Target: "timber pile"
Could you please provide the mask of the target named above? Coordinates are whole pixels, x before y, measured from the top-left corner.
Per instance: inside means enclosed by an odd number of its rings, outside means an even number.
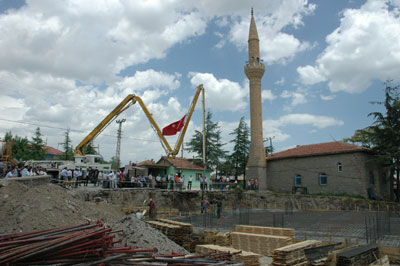
[[[231,235],[232,243],[232,247],[234,248],[252,252],[260,254],[267,256],[271,256],[274,250],[278,248],[292,244],[292,239],[289,237],[269,235],[257,234],[246,233],[240,232],[232,232]]]
[[[192,233],[191,237],[191,241],[189,245],[185,245],[184,243],[183,247],[187,250],[193,253],[194,251],[195,253],[196,247],[197,245],[201,245],[205,243],[204,239],[204,235],[200,233]]]
[[[194,230],[194,229],[193,225],[186,223],[175,221],[167,219],[157,219],[157,221],[173,225],[180,226],[181,228],[178,233],[180,234],[176,236],[180,239],[179,240],[180,245],[184,247],[185,249],[189,250],[191,245],[192,241],[191,237]]]
[[[285,236],[294,239],[295,234],[295,230],[291,228],[287,228],[269,227],[255,226],[241,225],[237,225],[235,229],[236,232],[240,232],[258,234],[272,235],[281,236]]]
[[[179,211],[178,209],[170,208],[157,208],[156,210],[158,218],[159,217],[174,217],[179,216]],[[147,206],[127,206],[122,208],[123,212],[128,215],[132,213],[136,213],[138,211],[142,212],[146,210],[146,214],[150,213],[149,212],[149,207]]]
[[[230,246],[231,244],[231,237],[230,232],[226,232],[226,233],[219,232],[218,234],[217,232],[215,244],[221,246]]]
[[[219,246],[217,245],[200,245],[196,246],[196,253],[205,254],[212,252],[221,253],[225,253],[229,252],[231,254],[236,254],[232,256],[232,261],[237,262],[243,261],[245,265],[246,266],[259,266],[260,264],[259,260],[260,260],[261,255],[250,252],[243,251],[232,248]]]
[[[204,243],[207,244],[215,244],[216,242],[216,238],[217,238],[216,236],[218,232],[218,230],[205,230],[203,231],[204,237]]]
[[[307,240],[298,243],[278,248],[274,250],[272,255],[273,259],[272,265],[279,266],[298,266],[307,265],[308,261],[305,255],[304,249],[318,246],[322,242],[315,240]]]
[[[181,236],[182,234],[182,227],[177,225],[167,224],[169,223],[164,223],[156,221],[146,221],[146,223],[162,232],[165,235],[170,239],[177,243],[177,244],[182,245],[182,243],[183,245]]]
[[[337,265],[347,266],[348,265],[368,265],[375,262],[379,254],[378,246],[375,244],[368,244],[370,245],[366,245],[352,248],[348,250],[338,253],[337,254]]]

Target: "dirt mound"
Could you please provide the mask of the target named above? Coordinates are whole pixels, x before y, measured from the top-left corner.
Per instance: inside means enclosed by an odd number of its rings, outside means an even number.
[[[53,227],[68,225],[73,225],[86,222],[88,220],[93,220],[104,219],[105,223],[110,223],[124,217],[121,208],[103,203],[84,202],[75,199],[67,193],[66,189],[60,187],[56,185],[50,184],[42,185],[34,187],[28,187],[17,182],[5,182],[3,187],[0,187],[0,233],[25,232],[45,229]]]
[[[127,245],[136,246],[146,249],[150,249],[156,247],[159,254],[171,254],[172,252],[176,253],[185,254],[189,254],[186,250],[177,244],[166,237],[166,236],[156,229],[153,228],[141,220],[137,219],[135,215],[130,215],[119,221],[110,225],[114,230],[121,229],[125,231],[117,233],[117,237],[123,239],[123,243],[126,243]]]
[[[34,187],[29,187],[17,182],[10,181],[2,183],[5,185],[0,187],[0,233],[28,232],[63,226],[83,224],[88,220],[95,221],[99,219],[104,219],[105,223],[110,224],[115,231],[121,229],[125,231],[117,234],[117,237],[122,238],[124,243],[146,249],[157,248],[160,254],[181,253],[187,254],[187,251],[169,239],[164,235],[141,220],[137,219],[135,215],[129,216],[125,216],[120,205],[110,204],[103,202],[98,203],[83,201],[76,199],[65,189],[53,184],[47,184]]]

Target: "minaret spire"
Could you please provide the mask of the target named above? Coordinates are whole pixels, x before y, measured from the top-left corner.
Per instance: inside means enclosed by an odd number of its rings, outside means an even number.
[[[253,9],[252,8],[251,17],[250,28],[249,32],[248,43],[249,62],[253,62],[258,59],[258,61],[260,57],[259,46],[259,39],[257,29],[255,22],[253,13]]]
[[[249,59],[244,68],[245,73],[249,80],[250,98],[250,122],[251,140],[249,152],[249,159],[246,166],[246,180],[254,179],[258,179],[261,189],[267,189],[266,168],[266,159],[265,150],[263,142],[262,113],[261,80],[265,71],[265,66],[260,59],[259,39],[252,8],[251,13],[251,17],[248,44],[248,53]]]

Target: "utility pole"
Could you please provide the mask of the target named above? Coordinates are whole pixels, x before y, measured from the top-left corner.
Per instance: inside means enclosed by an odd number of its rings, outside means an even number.
[[[116,169],[117,171],[120,167],[120,149],[122,133],[122,123],[123,123],[127,120],[125,119],[120,119],[122,120],[117,120],[116,123],[120,125],[119,126],[117,137],[117,141],[116,154],[115,158],[116,162]]]
[[[266,153],[268,154],[268,150],[271,155],[273,152],[272,139],[273,139],[276,137],[274,136],[271,137],[268,137],[263,140],[265,142],[269,140],[270,144],[269,149],[266,149]]]

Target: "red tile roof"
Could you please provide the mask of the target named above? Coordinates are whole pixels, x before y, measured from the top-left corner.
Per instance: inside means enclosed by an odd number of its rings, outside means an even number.
[[[325,143],[306,145],[300,145],[294,148],[290,149],[267,156],[267,160],[284,159],[282,158],[300,157],[313,156],[331,154],[358,152],[362,151],[365,152],[371,152],[371,150],[367,148],[347,143],[341,142],[329,142]]]
[[[138,163],[137,164],[138,166],[149,165],[151,165],[155,163],[151,160],[146,160]]]
[[[160,158],[163,159],[167,161],[173,165],[176,169],[197,170],[202,170],[205,169],[201,166],[193,164],[192,162],[187,159],[183,158],[175,158],[164,157]],[[210,171],[210,169],[207,169],[207,171]]]
[[[42,148],[45,149],[46,154],[51,155],[61,155],[65,153],[61,151],[50,146],[43,145]]]

